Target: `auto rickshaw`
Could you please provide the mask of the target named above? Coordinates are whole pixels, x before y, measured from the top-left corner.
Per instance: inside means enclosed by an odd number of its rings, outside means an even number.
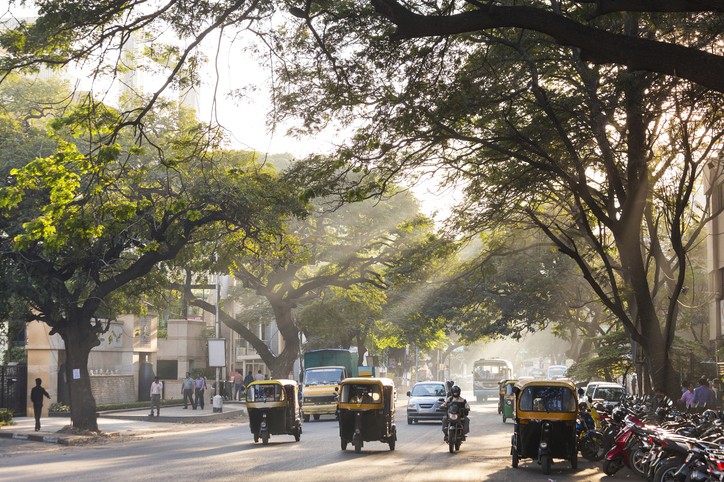
[[[298,384],[293,380],[282,380],[261,380],[250,383],[246,389],[246,406],[249,418],[250,429],[254,437],[255,444],[260,438],[263,444],[267,444],[271,435],[287,434],[293,435],[296,441],[300,441],[302,430],[301,413],[298,395]]]
[[[513,393],[513,389],[518,380],[510,379],[505,380],[501,387],[503,394],[503,398],[501,410],[502,418],[503,423],[506,423],[507,419],[513,419],[515,410],[515,397]]]
[[[515,424],[511,444],[512,467],[517,469],[520,458],[530,458],[536,460],[542,467],[544,474],[549,475],[553,458],[569,460],[573,469],[578,469],[576,424],[578,400],[575,387],[571,382],[563,380],[532,380],[516,383],[512,391],[516,401]]]
[[[395,411],[396,393],[394,382],[387,378],[346,378],[338,385],[338,401],[339,427],[341,442],[341,449],[345,451],[349,442],[353,445],[356,453],[360,453],[365,441],[378,441],[389,444],[390,450],[394,450],[396,441]]]

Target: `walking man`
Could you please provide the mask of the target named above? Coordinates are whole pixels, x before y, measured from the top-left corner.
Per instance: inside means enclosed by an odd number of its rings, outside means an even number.
[[[160,416],[160,403],[161,397],[163,390],[163,383],[159,381],[157,375],[151,385],[150,391],[151,401],[151,411],[149,416],[153,417],[154,405],[156,408],[156,416]]]
[[[234,391],[232,399],[240,401],[241,399],[242,386],[243,378],[241,373],[236,372],[233,377]]]
[[[188,409],[188,404],[190,404],[195,408],[193,397],[194,389],[194,380],[191,376],[190,372],[186,372],[186,377],[182,383],[182,394],[184,401],[184,409]]]
[[[43,402],[43,397],[50,399],[50,396],[46,390],[41,386],[42,382],[41,378],[35,378],[36,386],[31,389],[30,398],[33,405],[34,410],[35,422],[35,431],[39,431],[41,427],[40,420],[42,412]]]
[[[194,411],[199,405],[201,410],[205,409],[204,408],[204,391],[206,388],[206,379],[199,372],[195,381],[195,398],[193,407]]]

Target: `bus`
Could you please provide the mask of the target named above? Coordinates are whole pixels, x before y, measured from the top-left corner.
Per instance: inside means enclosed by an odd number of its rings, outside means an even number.
[[[567,375],[567,371],[568,367],[565,365],[550,365],[547,370],[547,378],[552,379],[565,378]]]
[[[512,363],[506,360],[495,358],[490,359],[481,359],[474,362],[473,371],[473,390],[477,401],[486,401],[489,397],[497,400],[499,396],[499,381],[503,379],[509,379],[513,377],[513,370]]]

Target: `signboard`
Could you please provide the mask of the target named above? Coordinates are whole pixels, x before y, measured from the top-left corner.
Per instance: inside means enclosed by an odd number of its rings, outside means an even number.
[[[227,364],[225,362],[226,356],[225,339],[208,339],[208,354],[209,358],[208,367],[223,367]]]

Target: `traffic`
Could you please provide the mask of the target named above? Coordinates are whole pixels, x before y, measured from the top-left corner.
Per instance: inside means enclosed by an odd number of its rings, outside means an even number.
[[[648,481],[724,481],[724,427],[721,413],[701,405],[682,406],[661,394],[655,397],[634,397],[627,394],[624,386],[612,382],[592,381],[585,385],[573,383],[559,365],[548,371],[551,377],[513,377],[513,366],[505,360],[483,359],[475,363],[473,371],[473,395],[480,404],[497,399],[497,408],[502,423],[510,425],[510,467],[530,471],[539,465],[541,473],[548,476],[553,469],[577,471],[580,457],[600,465],[601,472],[611,477],[625,467]],[[310,420],[308,409],[314,414],[330,414],[337,420],[341,451],[350,446],[359,454],[368,443],[383,443],[393,452],[399,435],[396,422],[397,390],[392,378],[376,377],[373,368],[354,367],[354,361],[345,350],[320,350],[309,355],[305,381],[300,388],[294,380],[268,380],[252,382],[246,389],[249,424],[255,442],[268,443],[271,435],[292,435],[297,442],[301,439],[302,423]],[[425,380],[414,384],[407,394],[406,420],[408,425],[431,421],[440,422],[444,446],[452,455],[460,450],[471,431],[485,431],[485,427],[470,425],[471,407],[454,381]],[[492,390],[491,377],[503,375]],[[534,462],[520,466],[525,459]]]

